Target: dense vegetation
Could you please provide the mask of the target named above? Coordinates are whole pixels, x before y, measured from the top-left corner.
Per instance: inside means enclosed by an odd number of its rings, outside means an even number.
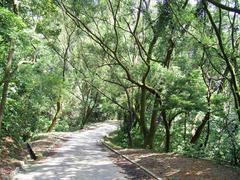
[[[9,136],[21,143],[27,140],[39,132],[62,131],[71,131],[83,128],[86,123],[114,119],[123,120],[121,128],[117,133],[117,139],[120,144],[127,147],[141,147],[153,149],[163,152],[169,152],[173,151],[186,154],[229,162],[236,165],[240,163],[240,74],[239,70],[240,60],[239,52],[240,36],[239,30],[240,26],[239,17],[240,9],[238,0],[162,0],[158,1],[142,0],[37,0],[0,0],[0,91],[1,95],[0,110],[0,134],[1,138]]]

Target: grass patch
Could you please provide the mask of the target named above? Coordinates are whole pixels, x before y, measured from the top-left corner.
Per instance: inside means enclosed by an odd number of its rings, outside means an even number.
[[[108,144],[110,146],[115,149],[120,149],[129,147],[127,145],[127,144],[122,136],[119,135],[119,133],[121,134],[119,130],[115,131],[111,133],[107,136],[104,137],[104,142]]]

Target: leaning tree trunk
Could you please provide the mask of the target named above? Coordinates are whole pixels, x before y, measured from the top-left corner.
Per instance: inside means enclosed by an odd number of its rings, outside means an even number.
[[[224,46],[223,37],[222,37],[220,29],[222,27],[218,27],[216,23],[215,23],[212,15],[210,11],[209,10],[208,5],[206,1],[203,1],[203,6],[209,19],[215,33],[216,37],[218,41],[218,45],[220,50],[220,53],[222,57],[225,62],[230,74],[231,86],[231,90],[234,97],[236,112],[238,116],[238,120],[240,121],[240,94],[239,83],[239,79],[233,64],[232,63],[232,57],[227,54],[226,47]]]
[[[3,80],[3,87],[1,100],[0,105],[0,132],[1,130],[2,124],[4,113],[4,111],[7,99],[8,90],[11,74],[12,65],[14,50],[15,43],[12,39],[10,43],[10,48],[8,53],[7,62],[5,68]]]
[[[206,147],[208,143],[209,139],[210,131],[210,121],[208,121],[207,130],[207,132],[204,143],[204,147]]]
[[[199,125],[195,133],[191,139],[191,141],[189,141],[193,144],[197,144],[196,143],[200,137],[201,134],[207,122],[209,121],[210,117],[210,112],[207,112],[204,117],[200,125],[200,127]]]
[[[60,113],[61,109],[61,103],[59,100],[57,103],[57,109],[55,115],[52,120],[52,122],[47,131],[47,132],[51,132],[55,127]]]
[[[31,158],[31,159],[36,160],[37,160],[37,156],[36,155],[32,149],[31,145],[28,143],[27,142],[26,147],[28,152]]]

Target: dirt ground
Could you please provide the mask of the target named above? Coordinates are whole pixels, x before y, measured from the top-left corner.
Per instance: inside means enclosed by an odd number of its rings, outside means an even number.
[[[0,178],[1,180],[1,175],[6,175],[10,174],[14,168],[20,166],[22,161],[24,161],[24,158],[26,154],[26,152],[22,150],[20,146],[17,145],[16,141],[15,141],[10,137],[6,137],[2,139],[2,144],[0,150]]]
[[[147,173],[143,170],[138,167],[122,157],[118,155],[113,153],[110,157],[114,163],[115,164],[122,168],[125,172],[131,178],[129,179],[138,180],[154,180],[154,178],[152,177]]]
[[[149,170],[158,176],[164,179],[191,180],[209,180],[240,180],[240,169],[235,169],[235,168],[217,164],[211,161],[185,157],[174,153],[154,153],[150,151],[141,149],[121,149],[123,150],[118,149],[118,152],[128,157],[132,160],[136,162]]]
[[[1,176],[5,176],[10,174],[12,171],[16,169],[16,167],[20,167],[22,162],[33,163],[38,163],[42,160],[49,156],[53,155],[56,152],[53,150],[60,146],[63,142],[67,141],[69,137],[64,133],[51,133],[47,134],[41,134],[35,138],[34,139],[30,144],[31,146],[38,158],[36,161],[32,161],[29,156],[25,148],[26,147],[20,148],[15,144],[17,144],[12,138],[8,137],[4,138],[3,142],[3,146],[1,147],[0,160],[0,178],[1,180]]]

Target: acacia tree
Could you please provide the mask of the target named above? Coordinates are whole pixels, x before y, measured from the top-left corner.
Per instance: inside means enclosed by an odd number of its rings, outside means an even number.
[[[127,18],[121,18],[121,15],[126,14],[123,3],[119,1],[115,2],[109,1],[106,3],[93,4],[90,6],[97,8],[105,6],[108,6],[108,10],[103,9],[112,15],[112,21],[108,22],[108,20],[103,18],[99,19],[95,17],[99,14],[87,13],[84,10],[75,8],[72,12],[68,6],[72,3],[63,3],[59,1],[58,4],[63,10],[73,21],[77,27],[87,34],[87,36],[100,46],[111,61],[115,62],[114,66],[118,65],[126,74],[121,78],[127,78],[129,82],[135,85],[141,89],[139,103],[140,107],[139,112],[139,123],[144,139],[144,146],[152,148],[157,125],[156,120],[158,116],[162,116],[166,131],[166,151],[169,151],[170,137],[170,122],[183,111],[176,112],[169,117],[164,104],[163,105],[161,94],[161,87],[154,87],[156,83],[151,82],[150,71],[151,73],[153,67],[158,63],[162,66],[169,68],[174,48],[175,48],[173,24],[171,21],[171,16],[169,4],[171,2],[159,3],[159,13],[150,13],[150,4],[145,1],[139,1],[139,5],[134,3],[126,10],[137,9],[134,15]],[[156,59],[161,58],[162,54],[152,54],[158,50],[156,44],[163,32],[166,29],[171,31],[167,42],[166,55],[162,62]],[[154,104],[149,129],[147,127],[146,112],[147,100],[147,94],[149,93],[155,97],[155,101],[151,101]],[[93,23],[86,23],[84,18],[80,17],[82,13],[86,13],[86,15]],[[104,27],[108,29],[112,29],[113,32],[103,32],[99,30]],[[125,64],[130,61],[134,65],[132,69]],[[125,57],[125,49],[129,52],[134,52],[129,56]],[[134,73],[138,68],[143,73]],[[114,39],[107,39],[106,36],[110,36]],[[158,115],[160,109],[159,106],[161,106],[161,114]],[[127,46],[123,48],[122,44],[127,44]],[[95,27],[90,29],[90,26]]]
[[[119,42],[122,38],[122,32],[121,28],[117,27],[118,22],[119,24],[119,19],[117,16],[120,10],[120,6],[122,6],[119,0],[117,3],[112,4],[112,2],[108,0],[107,4],[109,8],[109,13],[113,14],[112,15],[113,24],[111,28],[112,28],[114,32],[113,36],[115,40],[112,42],[116,45],[111,45],[112,41],[105,43],[98,31],[93,32],[89,29],[85,23],[70,11],[64,4],[59,2],[59,4],[64,10],[70,18],[72,18],[78,27],[89,35],[90,39],[91,38],[102,47],[106,54],[120,66],[124,70],[129,81],[141,88],[142,93],[141,91],[140,108],[141,106],[139,124],[140,124],[141,130],[144,136],[144,143],[146,147],[149,143],[147,139],[148,134],[146,127],[145,115],[146,101],[146,91],[149,90],[150,92],[159,96],[157,91],[153,88],[146,84],[146,79],[149,73],[150,67],[150,60],[152,57],[153,48],[157,40],[157,35],[152,39],[149,47],[147,51],[145,49],[143,45],[138,36],[138,35],[142,33],[136,33],[142,9],[142,1],[140,1],[139,8],[137,15],[137,21],[135,25],[134,29],[131,29],[130,22],[125,22],[122,28],[128,32],[128,36],[124,36],[133,41],[133,43],[137,43],[137,56],[134,58],[139,58],[146,65],[142,65],[142,67],[146,66],[145,72],[141,78],[141,82],[139,82],[132,77],[133,76],[126,66],[124,60],[122,53],[122,50],[118,50],[122,47]],[[145,3],[147,9],[149,5]],[[145,37],[143,37],[143,41],[145,41]],[[156,124],[151,124],[154,126]]]

